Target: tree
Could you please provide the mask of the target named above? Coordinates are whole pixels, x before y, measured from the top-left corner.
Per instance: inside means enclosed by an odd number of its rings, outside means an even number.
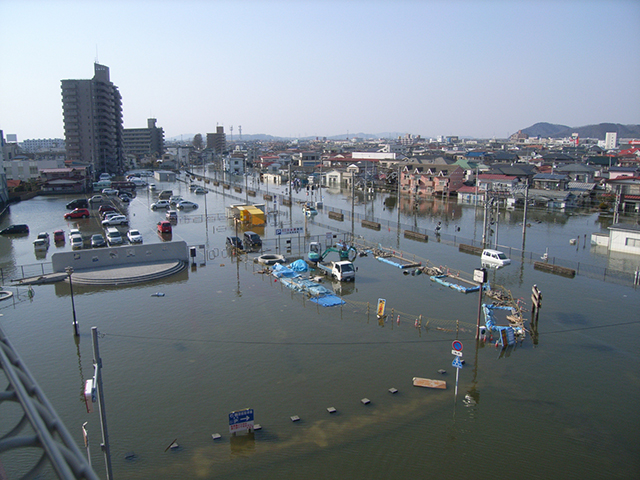
[[[192,143],[195,149],[197,150],[201,150],[203,146],[203,142],[202,135],[200,134],[196,134],[193,139]]]

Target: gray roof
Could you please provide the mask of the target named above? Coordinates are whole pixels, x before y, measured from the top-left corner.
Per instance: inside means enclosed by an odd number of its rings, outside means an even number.
[[[636,224],[617,223],[608,227],[611,230],[619,230],[636,232],[640,232],[640,225]]]

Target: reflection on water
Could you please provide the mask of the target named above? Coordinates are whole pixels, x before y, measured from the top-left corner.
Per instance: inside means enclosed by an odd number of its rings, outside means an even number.
[[[499,455],[501,465],[515,465],[519,474],[553,478],[633,477],[639,468],[635,445],[640,418],[634,400],[638,395],[640,330],[632,314],[640,309],[640,298],[632,288],[579,277],[568,279],[539,272],[516,256],[510,266],[490,273],[491,285],[501,285],[528,303],[533,283],[545,294],[539,322],[521,346],[500,351],[491,343],[474,343],[479,298],[438,286],[425,275],[409,275],[370,256],[355,259],[358,271],[355,283],[329,284],[347,303],[340,307],[322,308],[257,271],[250,256],[203,258],[196,265],[174,276],[148,283],[114,287],[73,286],[80,333],[78,341],[73,338],[69,284],[38,285],[30,302],[23,287],[17,301],[0,302],[2,326],[79,445],[84,421],[92,428],[92,465],[102,475],[98,417],[76,399],[83,380],[93,375],[90,328],[98,326],[115,478],[234,478],[294,479],[306,475],[315,478],[423,478],[426,471],[435,478],[460,475],[482,478],[512,477],[514,468],[486,467],[488,455]],[[479,266],[479,258],[437,241],[415,242],[385,228],[378,232],[364,230],[356,223],[357,233],[387,246],[396,242],[401,250],[466,273]],[[551,253],[558,248],[589,259],[588,248],[577,251],[564,240],[578,236],[594,218],[569,218],[565,223],[533,224],[526,241],[543,243],[539,236],[544,228]],[[207,222],[177,222],[173,238],[223,252],[228,221],[211,217]],[[158,241],[155,227],[160,216],[138,197],[128,206],[133,225],[150,241]],[[42,220],[23,204],[13,208],[12,217],[31,216],[35,232],[59,228],[60,205],[43,201]],[[228,412],[251,407],[263,429],[250,436],[228,436]],[[33,263],[33,245],[28,239],[0,243],[1,262]],[[453,421],[455,372],[452,366],[452,342],[457,336],[464,344],[465,367],[460,370],[459,389],[462,394]],[[473,209],[450,206],[464,235],[472,236],[475,221]],[[500,238],[522,245],[522,227],[501,220]],[[207,197],[209,214],[222,213],[232,198],[212,191]],[[446,380],[446,391],[412,387],[412,377]],[[388,318],[376,319],[375,304],[380,297],[386,299]],[[397,213],[378,205],[375,212],[397,223]],[[326,234],[327,227],[308,223],[314,234]],[[190,192],[176,183],[171,189],[189,199]],[[175,437],[181,448],[177,451],[163,451]],[[333,224],[321,210],[317,222]],[[420,216],[418,224],[435,226],[435,222]],[[274,239],[273,226],[266,226],[264,236]],[[210,434],[218,432],[223,438],[214,442]],[[454,228],[441,219],[444,231]]]

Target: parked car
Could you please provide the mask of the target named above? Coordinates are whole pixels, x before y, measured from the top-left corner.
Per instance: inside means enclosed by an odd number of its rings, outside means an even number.
[[[169,199],[170,204],[173,206],[177,205],[179,202],[184,201],[184,198],[182,196],[178,195],[174,196],[171,196]]]
[[[116,215],[102,221],[102,225],[105,226],[126,225],[128,224],[128,220],[126,216],[122,215]]]
[[[102,190],[102,194],[104,195],[111,196],[118,196],[119,192],[119,191],[115,189],[106,188]]]
[[[89,218],[90,214],[89,210],[86,208],[77,208],[70,212],[66,213],[64,216],[65,220],[66,219]]]
[[[156,202],[151,204],[151,209],[154,210],[160,209],[162,208],[167,209],[171,207],[171,205],[168,200],[159,200]]]
[[[132,198],[129,194],[125,193],[120,193],[119,196],[120,200],[124,203],[128,203],[130,202]]]
[[[233,236],[231,236],[226,238],[226,246],[228,247],[235,248],[238,250],[243,250],[243,245],[242,241],[239,237]]]
[[[150,183],[148,186],[148,190],[151,190],[152,191],[156,189],[156,185],[154,183]]]
[[[70,229],[69,233],[69,237],[74,236],[74,235],[81,236],[81,233],[79,229],[75,228],[74,229]]]
[[[38,234],[37,239],[38,240],[42,240],[48,247],[50,243],[50,238],[48,233],[46,232],[42,232]]]
[[[137,186],[146,186],[147,184],[147,182],[139,177],[133,177],[129,180]]]
[[[79,249],[83,248],[83,243],[84,245],[83,239],[81,235],[72,235],[68,238],[70,238],[70,243],[72,247],[72,249]]]
[[[111,212],[107,212],[103,214],[102,219],[102,220],[106,220],[118,215],[123,215],[119,212],[115,211]]]
[[[503,252],[496,250],[488,249],[484,249],[481,255],[481,263],[483,266],[496,267],[500,267],[508,265],[512,262]]]
[[[196,209],[198,208],[198,204],[194,202],[184,200],[179,202],[176,206],[176,208],[181,210],[184,209]]]
[[[29,227],[25,224],[13,224],[15,225],[11,225],[0,231],[0,234],[28,234],[29,232]]]
[[[101,195],[94,195],[89,199],[89,203],[100,203],[104,201],[105,201],[105,197],[104,197]]]
[[[53,235],[54,241],[54,243],[59,244],[65,243],[65,235],[63,230],[58,230],[54,231],[54,237]]]
[[[160,221],[162,222],[158,222],[157,226],[158,232],[164,234],[168,234],[172,233],[172,227],[170,222],[168,221]]]
[[[257,233],[250,231],[246,231],[243,236],[244,240],[244,245],[249,248],[256,249],[260,249],[262,246],[262,242],[260,237]]]
[[[197,187],[192,191],[196,194],[206,194],[207,192],[207,190],[203,187]]]
[[[100,234],[93,234],[91,238],[91,244],[92,248],[96,248],[105,247],[107,244],[105,238]]]
[[[102,217],[105,213],[110,212],[114,212],[118,210],[113,206],[111,205],[101,205],[98,210],[99,213]]]
[[[107,228],[106,238],[108,245],[112,246],[113,245],[119,245],[123,243],[123,239],[121,234],[116,228],[112,227],[111,228]]]
[[[142,235],[139,231],[139,230],[134,229],[127,231],[127,237],[130,243],[135,244],[141,244],[143,243],[143,239]]]
[[[159,193],[158,198],[160,200],[169,200],[173,195],[173,191],[171,190],[163,190]]]
[[[90,203],[86,200],[88,199],[81,198],[83,199],[75,199],[67,203],[66,206],[67,209],[72,210],[78,208],[88,208],[89,204]]]
[[[168,210],[166,213],[166,219],[171,222],[176,223],[178,219],[177,212],[176,210]]]

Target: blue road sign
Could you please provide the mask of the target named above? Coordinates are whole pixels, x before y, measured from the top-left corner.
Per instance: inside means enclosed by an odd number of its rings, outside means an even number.
[[[453,359],[452,366],[459,369],[463,368],[463,364],[460,358],[461,357],[456,357]]]
[[[254,422],[254,413],[253,409],[245,409],[243,410],[237,411],[229,413],[229,425],[234,425],[239,423]]]

